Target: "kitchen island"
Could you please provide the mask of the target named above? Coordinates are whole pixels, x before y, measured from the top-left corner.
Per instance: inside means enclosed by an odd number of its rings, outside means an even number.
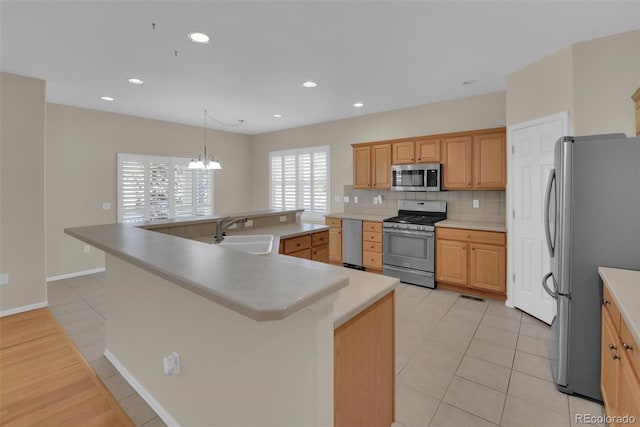
[[[384,313],[389,320],[375,327],[384,333],[393,355],[393,290],[398,280],[280,255],[257,256],[241,253],[219,246],[121,224],[65,229],[70,234],[106,252],[107,348],[105,354],[123,375],[167,423],[185,425],[334,425],[334,388],[342,381],[334,373],[334,339],[338,342],[333,329],[371,317],[370,313]],[[169,377],[163,373],[162,359],[173,352],[180,354],[181,372]],[[393,359],[388,359],[389,371],[393,373]],[[256,228],[255,235],[264,231]]]

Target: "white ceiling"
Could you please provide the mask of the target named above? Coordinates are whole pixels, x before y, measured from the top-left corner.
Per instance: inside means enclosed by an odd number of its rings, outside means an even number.
[[[260,2],[240,1],[4,1],[0,2],[1,28],[1,70],[47,80],[47,102],[51,102],[202,126],[204,107],[220,121],[246,120],[243,126],[231,127],[208,121],[208,126],[240,133],[254,134],[474,95],[505,90],[506,76],[530,63],[573,43],[640,28],[640,1],[565,2],[481,1],[333,1]],[[187,33],[198,30],[211,35],[211,43],[200,46],[189,41]],[[311,90],[301,87],[302,81],[315,80],[320,86]],[[135,86],[126,81],[133,76],[143,79],[145,85]],[[99,100],[104,94],[117,98],[113,103]],[[358,110],[351,105],[358,100],[366,105]],[[461,85],[461,81],[475,79],[474,85]],[[284,114],[282,119],[273,118],[274,113]]]

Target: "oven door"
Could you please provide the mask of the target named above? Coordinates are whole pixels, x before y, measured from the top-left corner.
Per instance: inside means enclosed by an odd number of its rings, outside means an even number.
[[[387,265],[425,271],[434,272],[434,231],[414,231],[390,229],[384,229],[383,250],[383,263]]]

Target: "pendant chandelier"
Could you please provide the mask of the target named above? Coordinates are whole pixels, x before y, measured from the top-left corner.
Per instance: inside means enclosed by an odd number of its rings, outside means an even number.
[[[221,163],[211,154],[207,155],[207,111],[208,110],[204,109],[204,149],[203,154],[198,154],[196,157],[192,158],[188,166],[188,169],[205,170],[217,170],[221,169]]]

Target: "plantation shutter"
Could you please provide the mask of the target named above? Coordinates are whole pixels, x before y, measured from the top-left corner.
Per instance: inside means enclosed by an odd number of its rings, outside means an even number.
[[[145,163],[141,161],[131,160],[121,160],[119,163],[119,169],[120,189],[119,193],[121,222],[139,222],[145,220],[146,208],[146,184],[147,180]]]
[[[181,163],[177,161],[174,165],[174,189],[175,211],[175,218],[187,217],[195,215],[195,207],[193,171],[188,169],[188,162]]]

